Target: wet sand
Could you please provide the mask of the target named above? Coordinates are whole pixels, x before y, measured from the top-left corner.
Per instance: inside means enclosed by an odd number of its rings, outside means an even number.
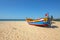
[[[23,21],[0,21],[0,40],[60,40],[60,22],[55,21],[52,23],[55,23],[51,26],[53,27],[41,27],[29,25],[27,22]]]

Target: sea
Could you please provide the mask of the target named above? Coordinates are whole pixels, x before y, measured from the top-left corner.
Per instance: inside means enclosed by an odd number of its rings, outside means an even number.
[[[0,21],[25,21],[27,19],[0,19]],[[55,21],[59,21],[60,23],[60,20],[53,20]]]
[[[0,21],[25,21],[25,19],[0,19]]]

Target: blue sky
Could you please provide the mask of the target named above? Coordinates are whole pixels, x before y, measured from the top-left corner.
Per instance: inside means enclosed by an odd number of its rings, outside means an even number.
[[[44,17],[45,13],[47,13],[48,11],[49,15],[53,15],[54,18],[60,18],[60,0],[0,0],[0,19],[25,19],[26,17],[29,18],[37,18],[41,17],[39,18]]]

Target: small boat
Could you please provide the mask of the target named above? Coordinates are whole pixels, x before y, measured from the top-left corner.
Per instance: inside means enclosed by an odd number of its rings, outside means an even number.
[[[44,15],[47,16],[45,18],[35,19],[28,18],[25,20],[29,23],[27,24],[38,26],[51,26],[51,21],[49,17],[48,18],[48,14]]]

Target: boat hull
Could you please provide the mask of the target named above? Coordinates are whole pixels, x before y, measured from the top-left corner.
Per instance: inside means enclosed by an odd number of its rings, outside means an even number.
[[[37,22],[27,22],[31,25],[42,26],[49,26],[50,22],[48,21],[46,22],[41,21]]]

